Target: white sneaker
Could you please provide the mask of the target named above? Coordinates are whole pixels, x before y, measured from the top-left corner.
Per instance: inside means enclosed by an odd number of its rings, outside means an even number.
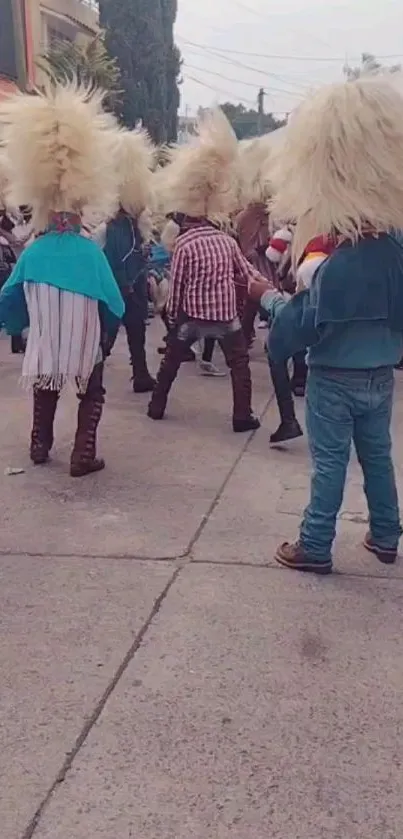
[[[200,361],[200,369],[201,375],[212,377],[225,377],[226,373],[220,370],[211,362]]]

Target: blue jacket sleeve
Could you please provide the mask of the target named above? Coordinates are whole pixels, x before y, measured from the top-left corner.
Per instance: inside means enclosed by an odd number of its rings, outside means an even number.
[[[303,351],[317,343],[320,337],[315,325],[316,309],[310,298],[310,290],[304,290],[293,297],[280,308],[278,306],[271,329],[268,341],[268,355],[273,362],[281,362],[287,360],[299,352]]]

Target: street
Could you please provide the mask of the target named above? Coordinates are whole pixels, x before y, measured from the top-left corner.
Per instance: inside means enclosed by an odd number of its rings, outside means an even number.
[[[1,449],[0,634],[0,831],[2,839],[271,839],[400,839],[403,834],[402,709],[403,671],[403,564],[385,568],[359,546],[368,526],[358,464],[353,460],[339,525],[334,575],[324,580],[281,570],[272,559],[277,544],[297,536],[300,517],[308,498],[310,466],[306,437],[280,450],[269,450],[268,437],[279,424],[260,333],[252,355],[255,412],[262,416],[262,430],[247,437],[232,434],[230,380],[202,378],[194,364],[185,364],[171,393],[166,420],[155,424],[146,417],[147,396],[134,396],[130,389],[127,350],[123,336],[107,366],[107,403],[99,435],[99,453],[107,462],[106,471],[74,482],[67,473],[77,408],[74,394],[66,393],[59,404],[53,460],[47,467],[32,467],[28,455],[32,401],[18,386],[21,357],[10,355],[8,338],[0,338]],[[403,492],[403,373],[397,373],[394,437],[399,489]],[[149,329],[149,367],[156,373],[162,327],[156,319]],[[7,468],[25,471],[6,475]],[[302,400],[297,409],[303,423]]]

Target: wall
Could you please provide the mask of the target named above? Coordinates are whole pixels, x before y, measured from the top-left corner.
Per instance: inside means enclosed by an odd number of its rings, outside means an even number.
[[[29,11],[32,40],[32,50],[34,58],[33,65],[34,83],[41,85],[43,74],[35,65],[35,57],[39,56],[46,48],[46,33],[48,25],[59,30],[73,40],[93,37],[98,31],[98,15],[95,7],[80,0],[26,0],[29,4]]]

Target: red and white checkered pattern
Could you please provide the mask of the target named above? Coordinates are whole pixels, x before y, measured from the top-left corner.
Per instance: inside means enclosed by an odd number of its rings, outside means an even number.
[[[167,308],[169,317],[175,321],[181,311],[192,318],[217,322],[231,322],[237,315],[237,299],[236,286],[242,287],[246,294],[249,281],[255,279],[260,280],[264,279],[243,256],[235,240],[228,235],[210,226],[196,227],[179,237],[176,243],[172,261],[170,287]]]

